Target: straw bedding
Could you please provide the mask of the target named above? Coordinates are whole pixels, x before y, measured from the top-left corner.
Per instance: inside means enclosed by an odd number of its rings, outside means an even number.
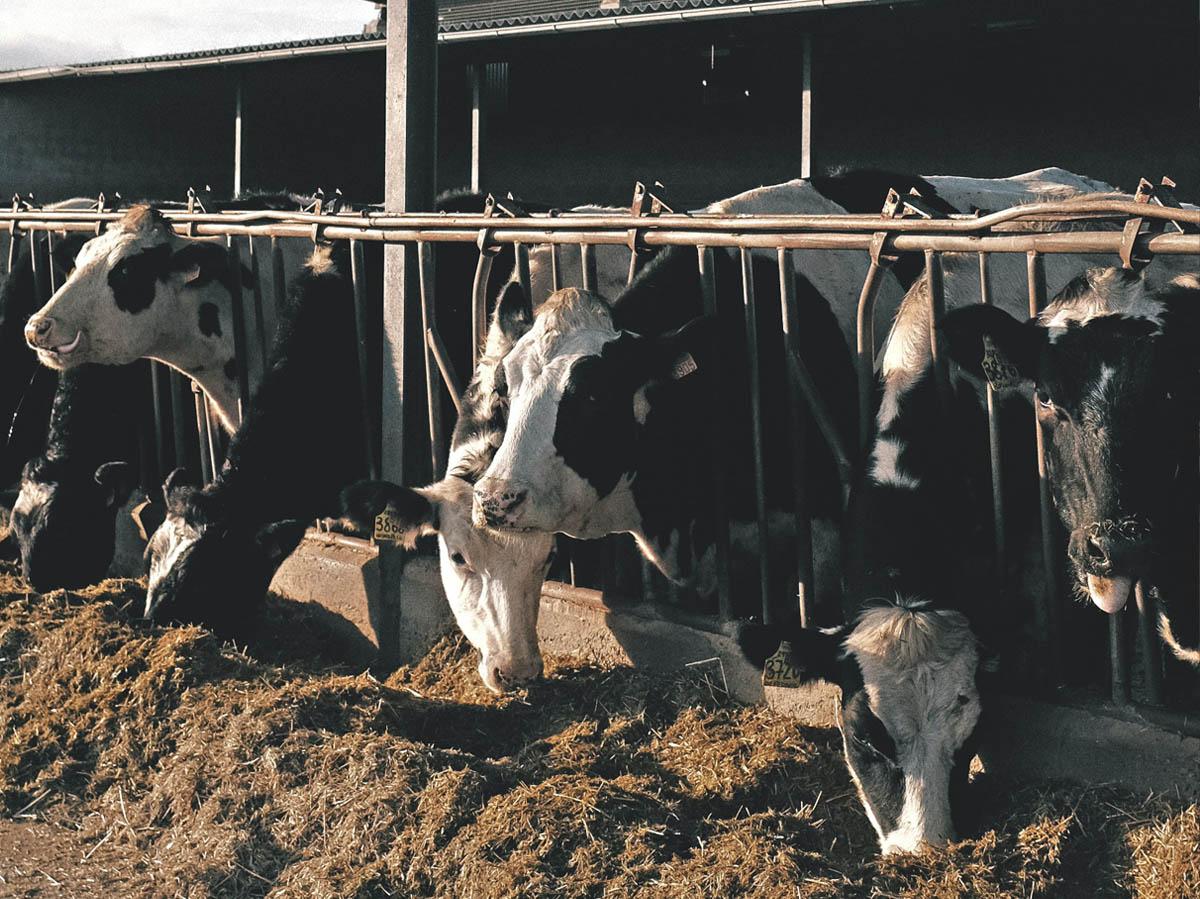
[[[129,619],[141,591],[137,583],[111,581],[84,592],[29,595],[18,580],[0,576],[0,800],[10,816],[35,800],[78,828],[84,842],[125,860],[130,894],[157,897],[646,897],[917,897],[1140,896],[1148,899],[1200,895],[1200,808],[1165,797],[1133,798],[1114,789],[1043,784],[977,786],[982,831],[946,850],[882,861],[841,762],[836,732],[801,727],[766,710],[733,704],[702,674],[656,677],[551,657],[546,682],[517,697],[492,698],[477,681],[471,649],[458,638],[446,638],[416,667],[398,670],[385,681],[341,670],[321,657],[322,634],[299,613],[276,606],[275,638],[249,653],[193,628],[147,628]]]

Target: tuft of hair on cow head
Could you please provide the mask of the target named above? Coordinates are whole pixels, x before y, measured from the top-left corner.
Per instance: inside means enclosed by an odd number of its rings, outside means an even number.
[[[384,481],[361,480],[345,488],[339,496],[339,514],[342,522],[362,533],[373,534],[375,518],[389,508],[399,528],[402,546],[413,549],[419,537],[435,533],[438,527],[436,506],[420,491]]]
[[[1047,331],[1033,319],[1022,322],[995,306],[977,304],[953,310],[946,314],[937,325],[944,340],[950,357],[973,375],[986,378],[996,390],[1011,389],[1036,378],[1039,356],[1048,338]]]
[[[107,508],[113,509],[125,504],[134,490],[137,486],[137,479],[132,465],[127,462],[115,461],[99,465],[94,474],[94,481],[105,491]]]

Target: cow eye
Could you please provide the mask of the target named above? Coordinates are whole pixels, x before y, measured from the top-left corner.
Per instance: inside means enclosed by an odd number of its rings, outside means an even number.
[[[460,566],[467,564],[463,554],[458,552],[450,554],[450,558],[453,564]]]
[[[1050,411],[1055,409],[1055,406],[1049,395],[1039,389],[1036,393],[1037,402],[1040,408]]]
[[[964,706],[968,705],[971,701],[971,697],[966,694],[960,694],[957,698],[959,706]]]

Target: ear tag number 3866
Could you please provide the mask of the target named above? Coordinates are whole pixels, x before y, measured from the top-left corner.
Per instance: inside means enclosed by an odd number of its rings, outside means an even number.
[[[377,542],[403,543],[405,530],[402,520],[389,506],[376,516],[374,520],[373,539]]]
[[[765,661],[762,679],[763,686],[795,688],[801,686],[802,681],[796,668],[791,661],[791,655],[792,649],[789,641],[782,641],[777,651]]]

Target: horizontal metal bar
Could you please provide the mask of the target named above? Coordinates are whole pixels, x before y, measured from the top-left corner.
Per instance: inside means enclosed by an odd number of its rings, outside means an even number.
[[[1073,232],[988,236],[933,234],[900,234],[888,239],[889,248],[902,252],[977,252],[1062,254],[1067,253],[1119,253],[1121,246],[1121,232]],[[835,232],[811,233],[769,232],[765,233],[719,232],[683,230],[650,232],[643,235],[646,246],[698,246],[764,249],[870,250],[871,235]],[[334,226],[324,228],[323,235],[326,240],[365,240],[390,243],[433,242],[474,242],[478,232],[454,229],[392,229]],[[507,219],[504,228],[490,232],[498,243],[626,245],[626,234],[618,231],[509,231]],[[311,225],[282,223],[273,225],[195,224],[195,233],[207,236],[245,235],[290,238],[310,238]],[[1200,255],[1196,234],[1177,234],[1142,235],[1136,242],[1136,250],[1162,255]],[[42,223],[21,221],[22,230],[92,231],[86,223]]]
[[[952,216],[942,219],[909,219],[860,214],[832,215],[734,215],[698,212],[686,214],[672,213],[649,217],[620,213],[582,213],[536,214],[504,219],[505,230],[552,229],[556,223],[576,229],[614,229],[624,231],[620,243],[627,243],[629,229],[650,232],[674,229],[760,231],[826,230],[835,220],[838,230],[899,233],[981,233],[1012,222],[1077,220],[1098,217],[1138,217],[1200,225],[1200,209],[1184,209],[1136,203],[1133,199],[1115,198],[1105,195],[1097,199],[1023,204],[980,216]],[[268,221],[377,228],[449,229],[466,228],[477,232],[497,221],[480,213],[462,214],[428,213],[374,214],[365,209],[357,213],[323,214],[275,210],[199,213],[163,209],[167,221],[187,223],[243,223]],[[23,210],[0,210],[0,222],[16,220],[20,228],[29,227],[25,222],[119,221],[125,211],[100,212],[81,210]]]

